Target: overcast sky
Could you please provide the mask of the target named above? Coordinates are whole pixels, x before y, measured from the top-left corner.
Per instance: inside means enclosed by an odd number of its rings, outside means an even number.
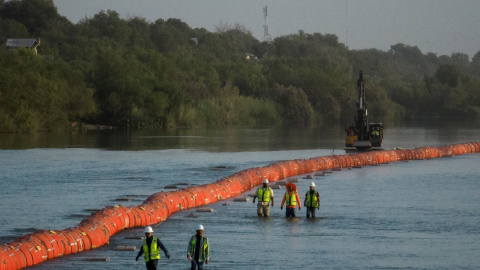
[[[212,32],[222,23],[244,25],[258,40],[263,41],[264,31],[263,32],[264,18],[263,7],[268,6],[268,21],[269,33],[272,38],[295,33],[302,30],[306,33],[336,34],[340,42],[345,44],[351,49],[376,48],[385,51],[389,50],[391,45],[402,43],[413,46],[418,46],[423,53],[432,52],[438,55],[450,55],[456,52],[466,53],[472,58],[480,49],[480,0],[296,0],[149,0],[54,0],[59,13],[75,23],[86,17],[91,17],[102,10],[116,10],[122,18],[142,17],[152,22],[158,19],[178,18],[193,28],[204,28]]]

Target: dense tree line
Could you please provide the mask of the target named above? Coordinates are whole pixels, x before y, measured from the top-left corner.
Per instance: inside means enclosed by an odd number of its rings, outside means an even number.
[[[471,60],[466,54],[458,53],[447,56],[421,52],[418,47],[401,44],[392,45],[389,51],[371,50],[350,50],[340,43],[335,35],[303,32],[277,38],[271,42],[261,42],[242,26],[222,24],[213,33],[201,28],[193,29],[179,19],[158,19],[154,23],[138,17],[122,19],[116,11],[107,10],[74,24],[59,14],[52,0],[0,0],[0,41],[4,44],[7,38],[41,38],[38,54],[28,49],[9,50],[3,45],[0,50],[0,132],[51,130],[68,127],[75,123],[101,124],[133,129],[204,125],[208,126],[229,125],[272,125],[284,123],[303,125],[350,122],[354,114],[357,97],[355,85],[359,70],[364,70],[370,115],[374,121],[400,120],[419,116],[480,117],[480,50]]]

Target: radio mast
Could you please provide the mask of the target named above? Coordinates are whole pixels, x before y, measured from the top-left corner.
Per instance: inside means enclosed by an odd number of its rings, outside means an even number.
[[[345,19],[346,17],[345,22],[345,47],[349,48],[348,47],[348,0],[346,0],[345,13]]]
[[[264,26],[263,24],[264,32],[264,41],[269,42],[271,41],[271,38],[268,31],[268,11],[267,6],[265,6],[263,7],[264,19]]]

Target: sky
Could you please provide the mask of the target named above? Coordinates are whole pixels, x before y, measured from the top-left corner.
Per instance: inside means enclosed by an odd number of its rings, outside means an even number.
[[[464,53],[472,57],[480,50],[480,0],[296,0],[129,0],[53,0],[60,14],[75,23],[85,18],[90,18],[102,10],[114,10],[124,19],[141,17],[153,22],[159,19],[177,18],[186,23],[192,28],[204,28],[213,32],[216,26],[223,24],[235,25],[240,24],[248,30],[260,41],[264,41],[264,27],[265,21],[263,8],[267,6],[268,13],[267,20],[269,34],[272,38],[298,33],[300,29],[307,33],[335,34],[341,43],[354,50],[375,48],[387,52],[393,44],[401,43],[411,46],[417,46],[424,53],[434,53],[438,56],[445,55],[450,56],[454,53]]]

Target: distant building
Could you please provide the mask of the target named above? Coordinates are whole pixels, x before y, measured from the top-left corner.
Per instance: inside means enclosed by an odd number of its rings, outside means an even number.
[[[10,50],[14,50],[20,48],[28,48],[34,50],[36,54],[37,53],[37,49],[36,49],[40,44],[40,38],[36,39],[7,39],[6,44],[5,42],[6,47]]]
[[[253,55],[255,54],[249,53],[245,53],[245,59],[248,60],[252,61],[256,61],[258,60],[257,56]]]

